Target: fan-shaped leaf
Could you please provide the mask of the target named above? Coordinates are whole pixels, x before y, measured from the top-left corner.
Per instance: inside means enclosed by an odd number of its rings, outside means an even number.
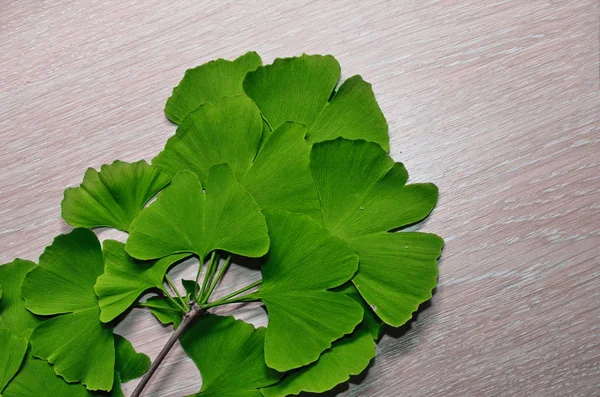
[[[0,394],[16,373],[21,365],[28,346],[28,342],[26,338],[18,335],[6,329],[0,329]]]
[[[230,317],[225,317],[210,315],[199,320],[196,324],[186,331],[180,339],[183,349],[192,359],[201,372],[203,381],[201,391],[193,396],[212,397],[260,397],[259,388],[275,383],[281,375],[264,365],[264,348],[265,328],[256,329],[251,325]]]
[[[30,353],[26,358],[24,364],[15,377],[9,384],[2,394],[3,397],[55,397],[59,396],[72,397],[92,397],[95,395],[90,392],[80,383],[74,383],[70,384],[55,374],[51,365],[47,362],[33,357]]]
[[[65,191],[62,205],[62,215],[66,222],[75,227],[85,227],[89,228],[103,226],[112,227],[124,231],[128,231],[130,223],[149,200],[162,188],[168,183],[169,178],[156,168],[149,165],[144,161],[129,163],[116,161],[109,165],[102,165],[100,173],[90,167],[86,172],[82,184],[76,188],[70,188]]]
[[[160,322],[164,325],[168,325],[173,324],[174,328],[178,327],[183,319],[183,315],[180,308],[171,300],[163,296],[155,296],[149,298],[144,302],[144,306],[149,308],[151,312],[157,319]]]
[[[30,271],[36,267],[36,264],[30,261],[15,259],[13,262],[0,266],[0,277],[3,287],[3,295],[0,301],[0,328],[4,328],[9,330],[16,334],[28,337],[30,333],[42,320],[33,314],[25,308],[25,301],[21,295],[21,288],[24,278]]]
[[[311,167],[320,197],[325,228],[333,234],[346,240],[356,251],[360,258],[360,268],[353,281],[361,294],[381,319],[392,326],[399,326],[405,323],[421,303],[429,299],[436,283],[437,271],[436,262],[444,242],[435,235],[419,233],[388,233],[388,231],[412,224],[425,218],[435,206],[438,195],[437,188],[431,184],[419,184],[405,185],[408,175],[402,164],[393,162],[381,147],[370,142],[338,139],[313,145],[311,156]]]
[[[311,55],[305,54],[299,57],[276,59],[273,64],[260,67],[246,75],[243,85],[246,94],[256,102],[263,116],[273,129],[288,121],[297,122],[308,126],[308,140],[312,143],[340,137],[351,139],[362,139],[378,143],[387,151],[389,147],[389,140],[387,123],[376,101],[370,85],[362,80],[361,76],[354,76],[345,81],[336,93],[332,94],[340,76],[340,66],[333,56]]]
[[[94,233],[88,229],[74,229],[71,233],[57,237],[40,257],[39,265],[26,275],[21,292],[26,301],[26,307],[35,314],[46,315],[63,314],[48,320],[37,326],[30,337],[33,355],[53,363],[55,372],[69,382],[81,382],[91,390],[112,390],[115,356],[114,341],[111,327],[100,322],[100,312],[97,299],[93,288],[97,278],[103,273],[104,263],[100,245]]]
[[[103,249],[105,261],[105,273],[98,278],[94,289],[99,299],[101,314],[100,318],[102,322],[109,322],[124,312],[147,290],[153,288],[163,289],[163,283],[165,275],[169,267],[188,256],[187,254],[179,254],[168,256],[156,261],[142,261],[134,259],[126,253],[124,243],[112,240],[104,240]]]
[[[142,353],[137,353],[130,342],[122,336],[115,334],[115,372],[119,374],[120,381],[125,382],[138,378],[147,372],[151,365],[150,358],[146,355]]]
[[[335,290],[350,296],[364,307],[364,318],[362,323],[352,334],[348,335],[333,343],[332,347],[324,352],[315,363],[291,371],[278,383],[260,390],[265,397],[282,397],[300,394],[301,392],[320,393],[330,390],[339,384],[349,380],[350,376],[357,375],[366,369],[375,354],[376,344],[374,340],[378,338],[381,323],[374,315],[350,282],[340,289]]]
[[[317,360],[320,354],[331,346],[332,342],[351,332],[363,317],[363,311],[360,305],[344,294],[327,290],[338,286],[349,280],[357,270],[358,259],[351,248],[342,240],[331,235],[319,225],[306,216],[279,211],[265,211],[271,240],[271,245],[266,262],[262,269],[263,277],[262,286],[256,294],[266,305],[269,316],[265,347],[265,358],[268,365],[280,372],[303,366]]]
[[[205,103],[217,101],[220,97],[239,95],[243,94],[242,82],[247,72],[255,69],[261,65],[261,57],[255,52],[249,52],[232,61],[218,59],[186,71],[184,77],[173,91],[172,95],[168,100],[165,107],[165,113],[168,119],[177,124],[181,123],[189,113]]]
[[[129,239],[126,244],[126,249],[129,254],[139,259],[154,259],[177,253],[193,253],[204,259],[209,252],[218,249],[249,257],[260,257],[267,252],[269,244],[265,220],[257,204],[236,179],[228,165],[221,164],[211,167],[205,193],[196,175],[189,171],[183,171],[175,175],[170,185],[158,195],[158,199],[142,212],[132,225]]]
[[[239,180],[254,198],[262,209],[282,209],[292,212],[304,213],[316,218],[320,216],[318,198],[309,167],[309,146],[305,140],[306,128],[298,123],[284,123],[275,131],[261,141],[263,133],[263,123],[257,107],[245,96],[223,98],[212,104],[206,104],[191,112],[178,128],[175,136],[169,139],[163,151],[153,160],[153,164],[160,168],[169,175],[173,175],[182,170],[190,170],[197,174],[201,182],[205,185],[210,167],[219,163],[229,164]]]

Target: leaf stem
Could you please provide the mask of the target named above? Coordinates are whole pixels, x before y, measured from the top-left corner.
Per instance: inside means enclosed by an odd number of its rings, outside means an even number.
[[[150,368],[132,393],[131,397],[139,397],[144,388],[150,380],[153,375],[170,350],[185,330],[194,322],[205,313],[205,310],[201,308],[193,301],[190,311],[185,314],[181,323],[177,329],[173,333],[152,364]]]
[[[169,276],[165,274],[165,279],[172,290],[174,291],[182,305],[186,309],[185,312],[187,312],[188,305],[182,297],[172,281]]]
[[[182,307],[179,301],[173,298],[163,285],[160,288],[163,293],[167,299],[169,299],[173,305],[180,309],[179,311],[185,314],[188,310],[187,309],[187,305]]]
[[[206,295],[203,299],[201,303],[202,304],[206,303],[214,291],[220,281],[224,275],[231,263],[232,256],[230,255],[229,255],[225,263],[221,268],[217,276],[212,283]]]
[[[175,312],[177,313],[181,313],[181,309],[177,310],[178,309],[173,309],[165,307],[155,305],[151,304],[148,304],[144,302],[140,302],[135,306],[139,307],[153,309],[157,309],[167,311]]]
[[[212,282],[213,277],[219,262],[219,255],[214,250],[206,272],[204,278],[200,294],[196,302],[201,302],[208,298],[207,295],[208,289]]]
[[[212,302],[202,305],[202,309],[208,309],[213,307],[220,306],[226,304],[247,301],[254,300],[257,298],[253,294],[249,294],[241,297],[233,298],[251,289],[260,285],[263,280],[259,280],[251,284],[231,293],[224,297],[216,301]]]

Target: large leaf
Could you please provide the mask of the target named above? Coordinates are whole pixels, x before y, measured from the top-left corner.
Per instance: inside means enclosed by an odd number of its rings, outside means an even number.
[[[205,193],[196,175],[189,171],[178,172],[168,187],[158,195],[157,200],[140,213],[132,225],[126,249],[129,254],[139,259],[150,259],[159,258],[178,253],[194,253],[203,260],[209,252],[218,249],[249,257],[260,257],[268,251],[269,241],[264,217],[255,201],[236,179],[228,165],[221,164],[211,167]]]
[[[437,202],[438,192],[434,184],[419,184],[405,185],[409,176],[401,163],[394,163],[381,147],[371,142],[337,139],[314,145],[311,154],[311,168],[319,194],[325,228],[333,234],[346,240],[360,257],[360,268],[353,281],[359,291],[380,318],[390,325],[399,326],[408,321],[421,303],[429,299],[436,284],[437,272],[436,262],[444,242],[436,235],[420,233],[389,233],[389,231],[409,225],[424,219],[431,211]]]
[[[74,383],[70,384],[55,374],[52,367],[48,362],[35,358],[30,353],[27,357],[21,369],[2,394],[3,397],[93,397],[96,394],[90,393],[81,383]]]
[[[180,339],[181,344],[186,353],[190,356],[202,374],[203,381],[201,391],[193,396],[212,397],[260,397],[259,388],[275,383],[279,378],[279,374],[266,366],[264,359],[264,350],[265,328],[256,329],[251,325],[230,317],[225,317],[210,315],[199,320],[196,324],[186,331]]]
[[[18,335],[7,329],[0,329],[0,393],[13,377],[20,367],[26,352],[29,343],[25,337]]]
[[[218,59],[186,71],[184,77],[173,91],[172,95],[168,100],[165,107],[165,113],[168,119],[177,124],[181,123],[190,112],[207,102],[214,102],[222,97],[239,95],[243,94],[242,82],[247,72],[255,69],[262,64],[260,57],[256,52],[249,52],[233,61]]]
[[[36,264],[30,261],[15,259],[13,262],[0,266],[0,281],[2,282],[3,292],[2,298],[0,301],[0,328],[5,328],[19,335],[23,335],[28,337],[32,329],[36,327],[42,320],[33,314],[25,308],[25,301],[22,297],[21,292],[21,288],[24,278],[30,271],[36,267]]]
[[[263,123],[258,109],[246,96],[224,97],[214,103],[205,104],[189,114],[179,127],[176,133],[167,143],[164,150],[153,160],[153,164],[160,168],[169,175],[175,175],[178,171],[189,170],[197,174],[202,184],[206,184],[209,168],[215,164],[228,163],[238,179],[251,194],[262,209],[282,209],[292,212],[304,213],[316,218],[320,216],[318,198],[309,167],[309,146],[305,140],[306,128],[298,123],[284,123],[274,132],[263,138]]]
[[[341,285],[352,278],[358,267],[358,258],[345,241],[331,235],[318,224],[306,216],[279,211],[267,211],[266,215],[271,241],[271,247],[265,264],[262,269],[263,279],[262,286],[256,294],[266,305],[269,317],[265,347],[265,358],[268,366],[279,371],[285,371],[306,365],[317,360],[321,353],[330,347],[332,342],[351,332],[363,317],[363,311],[360,305],[344,294],[327,290]]]
[[[82,184],[76,188],[70,188],[65,191],[62,205],[62,215],[66,222],[75,227],[85,227],[89,228],[103,226],[112,227],[120,230],[127,231],[131,222],[148,201],[162,188],[168,183],[169,178],[156,168],[149,165],[144,161],[129,163],[116,161],[109,165],[102,165],[100,173],[90,167],[86,172]]]
[[[185,258],[188,254],[179,254],[168,256],[157,261],[142,261],[134,259],[126,253],[124,243],[112,240],[104,240],[103,249],[105,261],[105,270],[103,275],[98,278],[94,289],[99,299],[101,314],[100,318],[102,322],[109,322],[124,312],[146,291],[153,288],[162,289],[165,275],[169,267],[175,263]]]
[[[311,55],[305,54],[299,57],[276,59],[273,64],[259,67],[254,71],[248,73],[243,84],[246,94],[256,102],[263,116],[273,129],[288,121],[297,122],[308,126],[308,140],[313,143],[340,137],[351,139],[363,139],[378,143],[387,151],[389,147],[388,127],[384,117],[376,101],[370,85],[362,80],[361,76],[355,76],[345,81],[334,94],[334,89],[340,77],[340,66],[333,56]]]
[[[340,291],[350,296],[364,306],[364,319],[360,326],[352,333],[335,342],[330,349],[326,350],[316,362],[304,367],[291,371],[278,383],[260,390],[265,397],[282,397],[300,394],[301,392],[320,393],[330,390],[337,385],[346,381],[353,375],[357,375],[366,369],[376,352],[376,345],[375,341],[378,337],[381,324],[364,302],[352,284],[347,284]]]
[[[88,229],[74,229],[71,233],[57,237],[40,257],[38,266],[28,273],[23,283],[22,292],[29,310],[38,315],[53,315],[62,314],[46,321],[37,326],[30,337],[33,355],[53,363],[55,372],[69,382],[81,382],[91,390],[111,390],[113,383],[115,359],[115,352],[112,327],[101,323],[97,297],[94,292],[94,285],[98,276],[103,273],[104,263],[100,245],[94,233]]]

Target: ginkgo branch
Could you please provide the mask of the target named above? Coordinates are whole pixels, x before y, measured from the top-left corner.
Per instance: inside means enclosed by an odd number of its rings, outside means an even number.
[[[174,292],[178,298],[182,305],[186,313],[188,311],[187,309],[187,305],[185,301],[182,297],[172,281],[168,275],[165,275],[165,279],[168,284],[170,287]]]
[[[194,302],[192,302],[191,308],[183,317],[182,321],[177,329],[173,333],[165,345],[164,345],[159,354],[153,362],[150,368],[132,393],[131,397],[139,397],[147,384],[173,346],[186,329],[190,327],[193,323],[205,313],[205,310],[201,308]]]

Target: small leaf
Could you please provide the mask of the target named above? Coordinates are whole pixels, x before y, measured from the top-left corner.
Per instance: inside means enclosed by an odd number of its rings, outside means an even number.
[[[378,143],[387,151],[389,147],[388,126],[375,98],[370,84],[365,82],[359,75],[347,79],[335,93],[334,89],[340,77],[340,66],[333,56],[311,55],[304,54],[300,57],[277,59],[273,64],[259,67],[254,71],[248,73],[243,84],[246,94],[256,102],[263,116],[273,129],[288,121],[298,122],[308,127],[307,140],[312,143],[343,137],[349,139],[362,139]]]
[[[265,220],[257,204],[237,181],[228,165],[221,164],[211,167],[205,194],[196,175],[188,170],[177,173],[167,188],[159,194],[157,200],[141,213],[132,224],[130,236],[126,244],[126,250],[130,255],[139,259],[155,259],[178,253],[194,253],[203,260],[209,252],[218,249],[249,257],[260,257],[267,252],[269,244]]]
[[[55,374],[52,367],[48,362],[34,358],[30,353],[26,358],[24,364],[15,377],[9,384],[2,395],[4,397],[92,397],[95,395],[87,390],[82,384],[78,383],[69,384]]]
[[[45,321],[36,327],[30,338],[33,355],[54,364],[54,372],[69,382],[81,382],[91,390],[111,390],[113,382],[114,372],[115,352],[112,328],[100,322],[100,311],[97,298],[93,289],[97,278],[104,271],[104,262],[100,245],[95,235],[91,230],[81,228],[56,238],[40,257],[39,265],[26,275],[21,291],[26,301],[26,307],[35,314],[46,315],[63,314]]]
[[[21,294],[21,288],[24,278],[30,271],[36,267],[36,264],[30,261],[16,259],[11,263],[0,266],[0,277],[3,287],[3,295],[0,301],[0,323],[1,327],[9,330],[16,334],[28,337],[32,330],[43,320],[33,314],[24,307],[26,303]]]
[[[6,329],[0,329],[0,394],[6,386],[17,372],[20,367],[28,347],[28,342],[26,338],[18,335]]]
[[[180,308],[171,300],[162,296],[157,296],[155,297],[151,297],[144,302],[144,306],[150,308],[151,313],[164,325],[168,325],[173,324],[174,328],[178,327],[183,319],[183,315]]]
[[[177,124],[181,123],[188,114],[203,104],[209,102],[214,102],[222,97],[239,95],[243,95],[242,82],[247,72],[255,69],[262,64],[260,57],[256,52],[249,52],[233,61],[218,59],[186,71],[184,77],[173,91],[172,95],[168,100],[165,107],[165,113],[168,119]]]
[[[99,319],[103,322],[110,322],[125,311],[147,290],[153,288],[163,289],[163,283],[166,272],[173,264],[187,257],[187,253],[168,256],[157,261],[144,262],[134,259],[125,252],[125,244],[112,240],[104,240],[103,249],[105,261],[105,273],[98,278],[94,288],[99,300],[99,305],[102,313]]]
[[[319,194],[325,228],[333,234],[346,240],[360,257],[360,268],[353,281],[359,291],[380,318],[388,324],[398,327],[408,321],[421,303],[429,299],[436,283],[437,271],[436,261],[440,254],[443,241],[435,235],[420,233],[388,233],[388,231],[406,226],[424,219],[436,205],[438,193],[434,184],[419,184],[405,185],[409,176],[401,163],[394,163],[381,147],[371,142],[337,139],[313,145],[311,154],[311,167]]]
[[[160,168],[169,175],[175,175],[178,171],[189,170],[197,174],[202,184],[206,184],[208,172],[211,166],[221,163],[229,164],[237,178],[254,198],[261,209],[282,209],[292,212],[304,213],[315,218],[320,218],[318,197],[309,167],[309,157],[310,147],[305,140],[306,128],[298,123],[284,123],[266,138],[263,128],[263,123],[258,108],[246,97],[239,96],[222,98],[213,104],[205,104],[189,114],[179,127],[176,133],[167,143],[164,150],[153,160],[153,164]]]
[[[169,178],[156,168],[149,165],[144,161],[129,163],[116,161],[109,165],[102,165],[100,173],[90,167],[86,172],[82,184],[76,188],[70,188],[65,191],[62,203],[62,216],[67,223],[75,227],[85,227],[90,228],[103,226],[115,228],[124,231],[128,231],[130,223],[149,200],[162,188],[168,183]]]
[[[362,319],[364,310],[353,299],[344,294],[326,290],[339,286],[352,278],[358,267],[358,259],[351,248],[342,240],[331,235],[318,224],[306,216],[278,211],[265,211],[271,240],[271,246],[266,262],[262,268],[263,280],[261,288],[256,294],[266,305],[269,317],[269,323],[266,334],[265,357],[267,364],[278,371],[285,371],[306,365],[317,360],[321,353],[330,347],[332,342],[351,332]]]
[[[116,355],[115,364],[115,370],[119,375],[119,381],[126,382],[140,377],[149,370],[151,363],[150,358],[146,355],[142,353],[137,353],[130,342],[122,336],[114,334]]]
[[[182,279],[181,281],[186,293],[185,299],[189,302],[194,299],[198,291],[200,291],[200,287],[198,283],[196,281],[192,280],[188,280]]]
[[[260,397],[259,388],[275,383],[280,378],[279,374],[266,366],[264,360],[264,348],[265,328],[256,329],[251,325],[230,317],[224,317],[213,315],[209,315],[200,320],[183,334],[180,340],[182,347],[201,372],[203,381],[201,391],[193,396],[211,397]]]

